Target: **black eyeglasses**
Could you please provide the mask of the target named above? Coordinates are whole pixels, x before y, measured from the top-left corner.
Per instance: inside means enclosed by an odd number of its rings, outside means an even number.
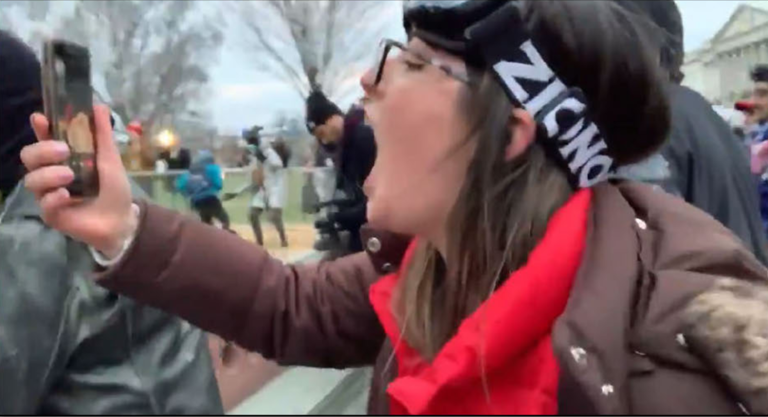
[[[376,65],[376,74],[374,86],[378,86],[382,79],[385,66],[390,52],[393,48],[397,48],[401,52],[407,52],[417,60],[424,64],[434,66],[453,78],[464,83],[471,84],[469,77],[466,73],[456,70],[439,59],[431,59],[424,57],[417,53],[409,50],[407,46],[399,42],[389,39],[385,39],[381,42]]]

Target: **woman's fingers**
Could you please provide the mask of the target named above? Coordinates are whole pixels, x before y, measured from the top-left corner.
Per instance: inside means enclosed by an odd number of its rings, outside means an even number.
[[[57,219],[63,208],[70,205],[72,202],[69,192],[64,188],[59,188],[42,196],[39,201],[43,219],[47,223],[55,227],[58,224]]]
[[[49,140],[48,122],[43,115],[35,114],[30,121],[39,141],[25,148],[22,152],[22,160],[29,172],[25,178],[25,185],[37,198],[41,207],[43,220],[50,226],[61,232],[104,252],[110,252],[119,247],[137,226],[137,217],[132,207],[132,199],[128,177],[123,167],[119,152],[113,141],[108,109],[103,106],[95,106],[94,111],[96,154],[100,187],[99,196],[87,200],[72,197],[66,189],[76,177],[66,162],[70,157],[70,150],[66,143],[55,140]]]
[[[121,167],[122,161],[118,149],[114,142],[112,129],[110,119],[110,112],[109,108],[103,105],[96,105],[94,108],[94,120],[96,131],[97,160],[99,165],[104,164],[112,169],[118,168],[110,165],[116,164]]]
[[[53,190],[68,186],[74,179],[74,173],[68,166],[58,165],[40,168],[35,170],[26,175],[25,180],[25,187],[37,196],[41,197],[49,193]]]
[[[25,147],[21,152],[20,157],[27,170],[31,172],[46,166],[62,164],[66,163],[70,155],[69,147],[65,142],[46,140]]]
[[[96,133],[96,141],[97,165],[100,187],[100,193],[108,188],[113,190],[118,189],[122,191],[129,192],[127,174],[123,166],[121,157],[118,149],[113,139],[113,133],[110,121],[110,111],[106,106],[100,105],[94,106],[94,114]]]
[[[49,127],[49,123],[47,119],[44,115],[38,113],[34,113],[31,117],[31,122],[33,130],[38,140],[41,141],[49,140],[51,139]]]

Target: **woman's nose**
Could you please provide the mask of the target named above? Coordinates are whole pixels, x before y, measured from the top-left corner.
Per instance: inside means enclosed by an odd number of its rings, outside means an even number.
[[[371,95],[375,88],[375,77],[373,69],[370,69],[365,72],[361,78],[360,83],[362,88],[366,95]]]

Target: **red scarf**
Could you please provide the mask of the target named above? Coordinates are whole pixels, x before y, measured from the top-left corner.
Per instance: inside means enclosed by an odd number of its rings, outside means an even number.
[[[370,300],[395,350],[399,375],[387,388],[392,414],[556,414],[559,367],[551,345],[551,330],[555,321],[564,311],[575,275],[579,267],[586,237],[587,221],[591,198],[590,189],[577,192],[553,217],[541,242],[532,252],[526,265],[513,273],[495,293],[461,324],[456,335],[447,342],[432,362],[428,363],[404,341],[400,341],[400,331],[391,311],[392,294],[414,251],[415,241],[406,254],[400,273],[387,276],[371,287]],[[481,376],[481,364],[486,371]]]

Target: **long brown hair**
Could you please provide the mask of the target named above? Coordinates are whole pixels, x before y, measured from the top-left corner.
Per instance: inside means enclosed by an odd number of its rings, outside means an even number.
[[[505,161],[505,149],[508,145],[513,107],[493,76],[485,72],[475,87],[467,87],[465,96],[459,100],[459,113],[464,114],[470,127],[467,142],[476,141],[476,150],[448,223],[446,261],[430,243],[420,242],[393,299],[393,310],[403,333],[403,339],[430,361],[456,332],[462,321],[475,311],[510,274],[525,264],[530,253],[543,236],[550,218],[569,198],[573,191],[563,170],[547,157],[542,147],[535,143],[522,155],[511,161]],[[664,140],[669,124],[669,108],[661,86],[663,77],[649,43],[642,42],[642,31],[626,13],[610,2],[593,1],[581,2],[539,0],[526,3],[526,21],[547,49],[550,66],[568,84],[582,88],[615,159],[620,163],[633,162],[653,152]]]
[[[461,322],[487,298],[503,277],[524,265],[530,252],[543,235],[550,216],[567,201],[572,191],[565,174],[550,161],[538,145],[533,145],[524,155],[509,162],[503,159],[509,139],[509,129],[512,106],[504,93],[490,77],[486,77],[477,93],[468,93],[463,105],[470,109],[470,120],[478,120],[477,149],[456,203],[450,215],[447,251],[450,269],[432,244],[423,241],[415,252],[395,299],[395,311],[404,331],[404,340],[430,360],[455,332]]]

